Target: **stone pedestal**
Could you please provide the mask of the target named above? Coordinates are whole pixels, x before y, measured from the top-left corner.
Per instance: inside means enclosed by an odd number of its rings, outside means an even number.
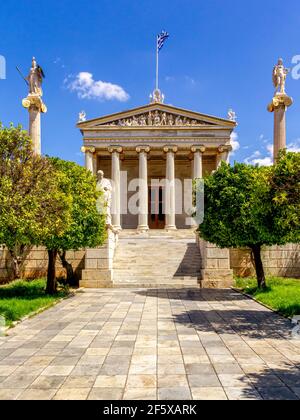
[[[106,243],[101,247],[93,249],[90,248],[86,249],[85,262],[85,268],[82,272],[82,279],[80,282],[80,287],[93,288],[109,288],[113,287],[113,262],[115,250],[118,240],[118,235],[110,230],[108,230]]]
[[[271,102],[268,107],[268,111],[274,113],[274,164],[278,157],[279,151],[286,148],[286,111],[288,107],[292,105],[293,101],[291,97],[284,93],[277,93],[273,98]]]
[[[41,113],[47,113],[47,107],[43,102],[40,95],[36,94],[28,94],[27,98],[23,99],[22,104],[24,108],[28,109],[29,113],[29,136],[31,137],[33,145],[33,149],[35,154],[40,155],[41,153]]]
[[[201,288],[228,288],[233,286],[233,271],[230,267],[230,254],[228,249],[220,249],[215,245],[207,242],[203,240],[198,237],[197,240],[200,249],[201,259],[201,278],[200,282]]]

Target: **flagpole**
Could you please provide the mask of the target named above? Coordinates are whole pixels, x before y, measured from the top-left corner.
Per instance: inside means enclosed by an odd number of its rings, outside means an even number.
[[[158,41],[156,38],[156,90],[158,90],[159,82],[159,78],[158,80],[159,76],[158,77],[159,70],[159,58],[158,45]]]

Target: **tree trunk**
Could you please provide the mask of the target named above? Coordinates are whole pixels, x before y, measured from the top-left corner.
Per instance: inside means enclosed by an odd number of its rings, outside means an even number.
[[[22,276],[23,267],[27,257],[31,249],[31,247],[30,246],[20,245],[16,244],[12,249],[8,249],[10,255],[12,260],[13,277],[13,281],[15,279],[20,279]]]
[[[253,253],[255,265],[256,274],[258,285],[258,287],[262,289],[266,289],[266,281],[265,276],[264,269],[261,257],[261,245],[252,245],[251,248]]]
[[[48,250],[48,265],[47,280],[46,293],[51,295],[56,293],[57,290],[56,273],[55,267],[57,254],[57,250]]]
[[[74,271],[72,265],[66,259],[66,252],[65,250],[63,251],[59,251],[59,256],[61,260],[62,264],[66,271],[67,275],[67,284],[70,286],[76,287],[78,286],[78,282],[76,278],[75,277]]]

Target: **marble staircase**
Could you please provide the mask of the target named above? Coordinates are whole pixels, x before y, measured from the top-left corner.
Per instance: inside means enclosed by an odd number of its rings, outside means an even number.
[[[161,230],[152,230],[144,234],[137,234],[136,231],[125,230],[120,233],[119,239],[114,258],[113,281],[113,286],[119,288],[125,287],[144,288],[199,288],[201,260],[199,248],[195,240],[195,234],[193,230],[181,230],[169,232]]]

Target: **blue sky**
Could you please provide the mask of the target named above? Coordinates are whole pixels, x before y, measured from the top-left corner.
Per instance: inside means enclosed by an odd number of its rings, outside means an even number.
[[[81,135],[75,126],[79,111],[85,110],[89,119],[146,104],[155,84],[155,50],[156,34],[165,28],[171,35],[160,55],[160,86],[166,96],[166,103],[225,118],[230,107],[237,112],[239,125],[237,131],[240,147],[231,159],[250,161],[269,159],[274,117],[265,110],[274,90],[272,84],[272,69],[279,56],[283,57],[287,67],[292,67],[291,59],[296,55],[300,55],[300,0],[253,0],[249,2],[237,0],[159,0],[89,0],[85,1],[67,0],[57,2],[42,0],[8,0],[0,4],[0,55],[5,57],[7,65],[6,80],[0,80],[0,120],[7,124],[11,121],[28,126],[28,115],[21,105],[22,98],[26,96],[27,88],[15,69],[16,64],[27,74],[34,54],[45,71],[44,98],[49,110],[42,118],[42,152],[82,163],[83,159],[80,153]],[[95,82],[100,81],[117,85],[122,89],[113,88],[113,99],[100,97],[80,99],[77,93],[67,88],[66,77],[69,83],[81,72],[91,73]],[[300,147],[300,81],[289,76],[287,91],[296,101],[288,112],[287,139],[294,149]],[[97,95],[111,93],[111,85],[98,85]]]

